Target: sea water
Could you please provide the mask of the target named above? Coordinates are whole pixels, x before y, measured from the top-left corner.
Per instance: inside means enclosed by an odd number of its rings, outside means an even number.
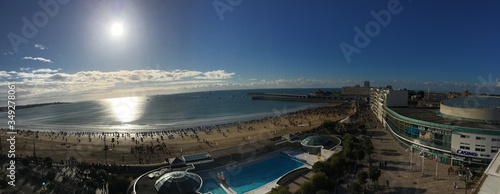
[[[75,102],[68,104],[57,104],[17,110],[16,115],[16,128],[21,129],[56,131],[116,131],[125,132],[136,131],[167,130],[191,127],[204,126],[250,120],[270,116],[277,116],[288,112],[323,105],[319,103],[287,101],[252,100],[248,93],[266,92],[270,93],[305,94],[311,93],[315,89],[263,89],[261,90],[245,90],[211,91],[179,94],[130,97],[105,99],[90,101]],[[328,91],[338,91],[338,89],[328,89]],[[6,113],[0,113],[0,116],[5,116]],[[6,125],[3,120],[0,124]]]

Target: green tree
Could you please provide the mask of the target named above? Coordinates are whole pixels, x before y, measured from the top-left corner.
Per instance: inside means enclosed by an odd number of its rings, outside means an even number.
[[[327,121],[323,121],[318,128],[322,129],[326,129],[329,134],[333,134],[336,133],[336,129],[338,124],[337,122],[334,122],[330,120],[325,120]]]
[[[130,183],[129,180],[124,177],[120,176],[113,176],[110,178],[109,185],[109,189],[110,193],[121,194],[126,194],[128,187]]]
[[[358,164],[359,162],[359,161],[364,159],[365,155],[365,154],[364,150],[360,149],[361,148],[356,148],[353,152],[353,154]]]
[[[356,147],[356,143],[353,136],[350,134],[345,134],[343,135],[342,150],[342,155],[347,159],[355,159],[354,156],[353,152]]]
[[[325,173],[321,172],[317,173],[316,173],[311,177],[311,181],[316,189],[319,190],[331,190],[333,189],[335,185],[332,180],[328,177],[327,177]]]
[[[367,183],[368,173],[364,171],[360,171],[359,173],[358,171],[356,178],[357,178],[357,182],[362,186],[363,186]]]
[[[311,182],[313,181],[305,181],[301,186],[298,192],[300,194],[309,194],[316,193],[317,189],[315,188],[313,183]]]
[[[365,137],[364,139],[363,137],[363,146],[364,150],[367,155],[371,155],[372,154],[374,149],[371,139]]]
[[[359,126],[359,130],[360,129],[362,134],[366,134],[367,130],[367,128],[365,124],[363,124]]]
[[[53,159],[49,157],[45,157],[43,163],[44,161],[45,165],[49,168],[52,168],[53,164]]]
[[[313,172],[317,173],[322,172],[327,173],[325,174],[330,174],[331,170],[331,166],[330,166],[329,162],[325,161],[319,161],[315,163],[314,163],[312,168]]]
[[[280,186],[273,188],[272,189],[270,193],[271,194],[293,194],[289,191],[289,187],[288,186],[284,186],[280,185]]]
[[[315,193],[317,194],[329,194],[331,193],[327,190],[320,190]]]
[[[370,169],[369,170],[368,175],[369,177],[372,181],[375,187],[375,184],[376,182],[378,186],[378,180],[381,174],[380,168],[379,170],[378,167],[372,166],[368,168]]]
[[[21,164],[25,166],[28,166],[30,164],[30,160],[27,158],[22,158],[21,160]]]
[[[50,170],[49,170],[45,176],[46,180],[51,181],[53,181],[55,179],[56,175],[56,171],[52,169]]]
[[[5,179],[0,179],[0,188],[2,189],[7,187],[8,183]]]
[[[330,164],[331,172],[334,172],[330,175],[333,180],[338,180],[336,179],[340,178],[349,171],[350,167],[349,163],[346,161],[344,157],[343,158],[340,154],[336,154],[331,157]]]
[[[350,194],[359,194],[363,193],[364,190],[361,185],[357,182],[352,182],[348,184],[348,189]]]
[[[109,179],[108,173],[104,170],[101,169],[97,171],[97,175],[100,179],[104,179],[104,181],[108,181]]]

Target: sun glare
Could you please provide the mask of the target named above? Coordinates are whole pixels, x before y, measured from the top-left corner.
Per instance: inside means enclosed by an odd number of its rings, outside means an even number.
[[[124,28],[123,30],[123,25],[120,23],[114,23],[111,27],[111,35],[116,36],[120,36],[123,32]]]
[[[139,110],[143,108],[143,99],[136,97],[122,97],[124,98],[119,98],[107,99],[107,102],[108,106],[111,110],[115,118],[115,120],[124,123],[131,122],[136,120],[141,116],[141,112]]]

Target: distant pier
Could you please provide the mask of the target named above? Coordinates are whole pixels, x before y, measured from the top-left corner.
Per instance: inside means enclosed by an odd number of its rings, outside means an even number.
[[[70,102],[55,102],[51,103],[47,103],[33,104],[23,105],[19,105],[15,107],[16,110],[29,108],[33,108],[43,106],[49,105],[64,104],[70,104]],[[0,112],[6,112],[8,111],[8,107],[0,107]]]
[[[252,100],[268,100],[287,101],[291,101],[312,102],[343,102],[346,100],[352,99],[350,97],[346,96],[336,95],[324,96],[305,94],[296,94],[274,93],[248,93]]]

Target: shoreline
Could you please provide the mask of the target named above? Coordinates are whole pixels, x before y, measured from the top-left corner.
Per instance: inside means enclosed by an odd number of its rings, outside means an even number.
[[[209,152],[244,145],[285,135],[303,131],[318,127],[325,120],[339,120],[352,114],[353,110],[349,103],[333,105],[328,105],[296,111],[277,116],[251,120],[211,126],[163,131],[131,132],[104,132],[90,131],[68,132],[59,131],[46,132],[31,130],[19,130],[17,137],[16,154],[17,158],[32,157],[34,148],[38,157],[50,157],[56,162],[69,160],[69,157],[81,162],[106,164],[104,149],[105,142],[109,149],[106,154],[108,164],[126,165],[135,164],[150,164],[163,162],[167,158],[194,153]],[[7,142],[2,143],[3,148],[8,148]],[[6,136],[6,130],[2,128],[1,133]],[[33,146],[33,135],[35,139],[35,148]]]
[[[19,130],[28,131],[51,132],[61,132],[76,133],[80,132],[109,133],[117,132],[122,133],[141,133],[154,132],[171,131],[194,128],[200,127],[221,126],[226,126],[238,123],[243,123],[254,120],[260,120],[275,117],[283,116],[292,113],[313,108],[329,106],[337,106],[346,102],[330,102],[328,103],[318,103],[292,109],[288,110],[286,108],[282,109],[274,109],[270,112],[236,115],[229,115],[221,117],[203,118],[199,118],[191,120],[179,121],[168,123],[158,123],[152,124],[142,123],[134,124],[126,123],[119,125],[91,125],[69,124],[62,125],[46,124],[35,124],[21,125],[19,124],[15,127]]]

